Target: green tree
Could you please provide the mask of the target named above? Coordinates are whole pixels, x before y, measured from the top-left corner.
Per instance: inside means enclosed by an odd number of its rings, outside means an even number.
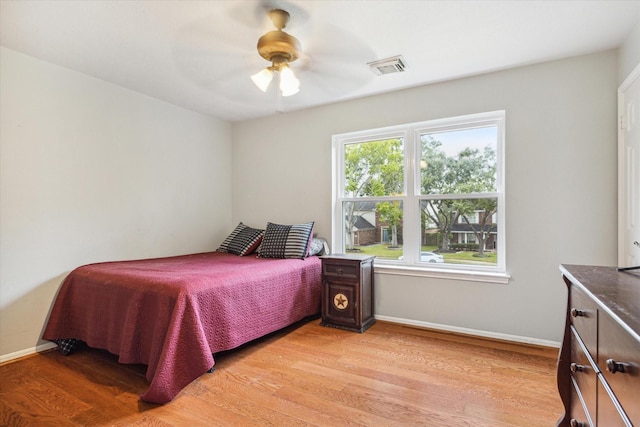
[[[403,218],[403,213],[401,205],[399,201],[393,201],[391,202],[384,202],[378,203],[376,209],[380,216],[380,219],[388,223],[391,229],[392,235],[390,247],[398,247],[398,226]]]
[[[487,146],[483,151],[468,148],[462,151],[458,157],[460,168],[467,173],[460,185],[460,189],[467,193],[479,193],[496,191],[496,156],[494,150]],[[495,231],[497,224],[492,224],[492,217],[497,211],[497,199],[493,198],[485,199],[469,199],[459,202],[459,212],[463,219],[469,226],[478,240],[478,256],[484,256],[485,242],[490,232]],[[477,211],[479,215],[477,223],[470,221],[469,216]]]
[[[442,143],[429,136],[427,140],[422,143],[421,178],[421,190],[423,194],[449,194],[455,191],[456,176],[455,171],[455,159],[447,157],[446,153],[441,149]],[[425,221],[424,228],[437,228],[441,234],[440,251],[445,252],[449,251],[452,227],[458,219],[459,214],[452,199],[432,199],[422,202],[423,221]]]
[[[379,196],[398,194],[403,191],[404,176],[403,145],[403,139],[392,139],[349,144],[345,148],[345,163],[344,179],[345,197],[356,197]],[[345,230],[347,238],[347,249],[353,249],[353,237],[355,223],[357,219],[355,212],[361,207],[363,203],[346,202],[344,207],[345,223]]]
[[[490,147],[486,147],[482,150],[469,148],[464,149],[454,156],[447,156],[442,147],[442,143],[430,136],[423,142],[422,147],[421,190],[423,194],[438,194],[449,195],[493,192],[496,188],[496,160],[495,151]],[[497,211],[497,200],[493,198],[485,199],[469,199],[445,198],[430,200],[422,202],[423,219],[426,228],[437,228],[441,234],[440,250],[444,252],[449,251],[453,225],[462,217],[472,230],[479,243],[479,254],[483,255],[485,243],[488,233],[494,225],[490,223],[492,216]],[[470,216],[475,212],[479,212],[480,223],[474,223],[469,220]]]

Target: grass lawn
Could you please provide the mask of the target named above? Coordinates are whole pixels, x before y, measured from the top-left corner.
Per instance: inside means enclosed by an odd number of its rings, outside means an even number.
[[[497,263],[497,254],[494,252],[485,252],[486,257],[482,258],[475,256],[476,252],[470,251],[461,251],[454,253],[447,253],[443,254],[445,263],[486,265],[495,266]],[[402,247],[396,248],[389,248],[387,244],[375,244],[377,245],[359,246],[355,246],[355,252],[365,254],[370,254],[382,259],[396,260],[403,254]],[[422,246],[421,251],[436,252],[438,248],[435,246]]]

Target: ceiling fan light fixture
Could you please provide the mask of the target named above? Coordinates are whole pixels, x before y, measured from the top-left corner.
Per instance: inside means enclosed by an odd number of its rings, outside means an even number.
[[[274,72],[271,67],[268,67],[250,77],[254,83],[258,88],[264,92],[266,92],[271,81],[272,81]]]
[[[273,77],[274,72],[278,71],[280,78],[280,89],[283,96],[289,96],[299,92],[300,82],[289,67],[289,63],[294,62],[298,58],[301,47],[299,41],[294,37],[283,31],[290,18],[289,12],[279,9],[270,10],[268,14],[277,30],[268,32],[258,39],[257,49],[260,56],[266,60],[271,62],[272,65],[256,74],[251,77],[255,84],[265,93]]]
[[[282,96],[290,96],[295,94],[299,92],[300,82],[295,76],[293,72],[287,64],[282,64],[280,72],[280,89],[282,93]]]

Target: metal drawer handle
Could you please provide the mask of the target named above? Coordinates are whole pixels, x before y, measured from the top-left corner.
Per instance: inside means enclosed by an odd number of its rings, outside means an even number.
[[[617,362],[613,359],[607,359],[606,362],[606,368],[608,372],[614,373],[618,372],[622,373],[626,373],[625,366],[627,364],[623,363]]]
[[[571,363],[570,366],[570,371],[574,373],[579,372],[583,372],[586,370],[586,366],[575,363]]]
[[[338,268],[337,271],[339,275],[342,275],[343,274],[343,270],[342,268]]]
[[[572,308],[570,312],[571,312],[571,316],[575,318],[575,317],[586,316],[586,312],[585,311],[574,308]]]
[[[575,419],[571,419],[570,422],[570,427],[587,427],[587,423],[578,421]]]

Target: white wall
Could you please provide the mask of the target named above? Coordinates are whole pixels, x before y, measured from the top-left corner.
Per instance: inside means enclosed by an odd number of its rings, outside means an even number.
[[[46,318],[61,281],[70,270],[82,264],[101,261],[151,257],[214,250],[230,229],[231,177],[231,129],[228,123],[192,112],[87,76],[2,48],[0,58],[0,360],[32,351],[38,344]]]
[[[376,312],[381,316],[543,340],[560,341],[566,295],[558,270],[559,263],[616,264],[616,92],[619,68],[638,59],[632,48],[637,37],[630,37],[618,56],[613,52],[579,57],[438,84],[231,125],[0,47],[0,361],[32,351],[37,345],[60,280],[74,267],[91,262],[170,255],[214,249],[238,220],[258,227],[268,221],[288,223],[316,220],[318,234],[329,238],[331,222],[331,134],[499,109],[507,110],[507,264],[513,277],[509,286],[413,278],[376,274]]]
[[[506,194],[507,262],[512,278],[508,285],[488,284],[376,274],[375,315],[415,322],[430,323],[544,341],[560,342],[563,330],[566,293],[558,268],[560,263],[615,265],[616,259],[616,118],[617,56],[615,51],[567,59],[433,85],[261,119],[233,124],[233,222],[242,221],[258,227],[268,221],[288,223],[316,220],[319,235],[329,238],[331,233],[331,134],[502,109],[506,110]]]
[[[632,30],[623,44],[619,49],[618,55],[619,57],[618,67],[619,71],[618,76],[618,82],[620,85],[640,62],[640,20]]]

